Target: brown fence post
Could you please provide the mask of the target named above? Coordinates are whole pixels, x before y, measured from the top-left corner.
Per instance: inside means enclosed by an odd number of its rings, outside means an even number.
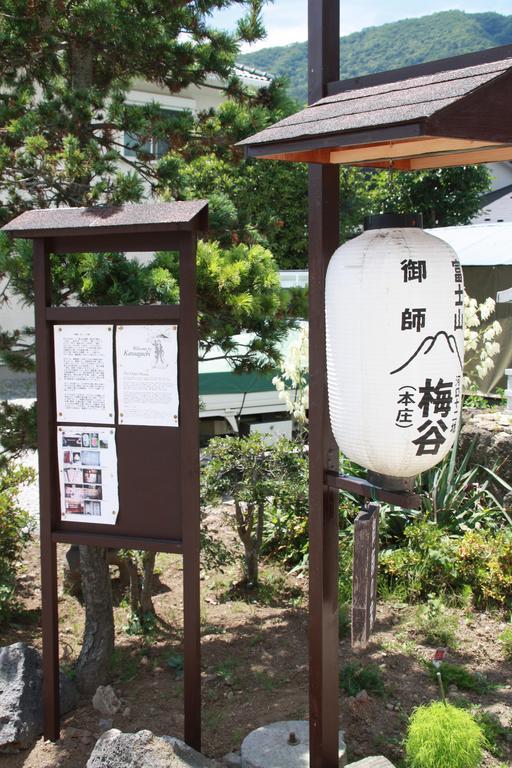
[[[331,256],[339,244],[339,173],[337,165],[325,166],[309,164],[309,304],[310,392],[309,413],[310,481],[309,510],[310,570],[309,593],[310,631],[309,666],[310,674],[310,768],[333,768],[338,765],[339,713],[338,662],[339,642],[338,599],[338,490],[326,487],[325,474],[327,470],[338,472],[338,449],[331,432],[328,414],[325,339],[325,273]],[[339,78],[339,0],[309,0],[309,54],[308,99],[310,103],[326,95],[327,83]]]

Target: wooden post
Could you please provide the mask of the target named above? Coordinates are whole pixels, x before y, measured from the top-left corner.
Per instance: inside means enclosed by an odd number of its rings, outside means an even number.
[[[309,269],[310,397],[309,409],[310,483],[309,506],[310,574],[309,589],[310,633],[309,661],[310,683],[310,768],[334,768],[338,766],[339,736],[339,698],[338,665],[339,635],[338,606],[338,490],[326,487],[326,470],[338,472],[338,450],[330,428],[327,395],[325,337],[325,274],[329,260],[339,243],[339,171],[336,165],[325,166],[309,164]],[[339,79],[339,0],[309,0],[309,54],[308,99],[310,103],[326,95],[327,82]]]
[[[196,234],[187,234],[180,249],[180,273],[179,378],[181,422],[187,425],[187,429],[181,429],[181,457],[182,461],[181,490],[183,509],[183,577],[184,611],[184,709],[185,717],[184,730],[186,743],[198,751],[201,747],[201,661],[200,638],[200,543],[199,468],[199,394],[197,352],[198,348],[196,275]]]
[[[56,462],[55,405],[52,329],[47,322],[46,311],[51,304],[51,268],[45,240],[35,239],[33,243],[33,260],[36,342],[37,416],[38,440],[40,517],[41,578],[42,592],[43,690],[43,712],[44,716],[43,733],[45,738],[54,741],[60,738],[59,669],[58,606],[56,545],[52,540],[53,521],[56,515],[56,500],[57,477],[55,473]]]
[[[377,579],[380,505],[375,503],[368,503],[356,519],[354,527],[353,589],[352,600],[352,647],[366,647],[374,626],[376,615]]]

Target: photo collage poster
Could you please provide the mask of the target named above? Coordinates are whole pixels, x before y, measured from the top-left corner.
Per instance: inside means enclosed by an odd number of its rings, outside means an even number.
[[[57,431],[58,437],[58,453],[61,501],[61,517],[62,521],[86,522],[98,524],[115,524],[119,511],[119,505],[117,471],[117,455],[114,428],[102,428],[82,425],[70,427],[59,426]]]

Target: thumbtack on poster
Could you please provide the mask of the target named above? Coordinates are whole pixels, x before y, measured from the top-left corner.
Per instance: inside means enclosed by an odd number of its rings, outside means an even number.
[[[114,428],[104,428],[88,425],[57,428],[61,510],[61,520],[84,523],[103,524],[115,524],[119,512],[117,454]]]
[[[63,324],[54,326],[57,422],[89,422],[107,424],[114,424],[115,412],[113,357],[113,325],[81,325]]]
[[[119,325],[116,329],[116,360],[117,372],[118,420],[120,425],[140,425],[178,427],[179,398],[178,394],[177,339],[177,327],[170,325]]]

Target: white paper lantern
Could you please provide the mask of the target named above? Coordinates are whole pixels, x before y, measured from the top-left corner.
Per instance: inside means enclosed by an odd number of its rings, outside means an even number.
[[[463,336],[463,276],[456,252],[446,243],[417,227],[418,218],[384,216],[370,218],[369,228],[360,236],[341,246],[331,258],[326,279],[326,312],[327,364],[330,414],[333,433],[341,451],[350,459],[375,473],[392,478],[411,478],[435,465],[447,454],[455,440],[462,400]]]

